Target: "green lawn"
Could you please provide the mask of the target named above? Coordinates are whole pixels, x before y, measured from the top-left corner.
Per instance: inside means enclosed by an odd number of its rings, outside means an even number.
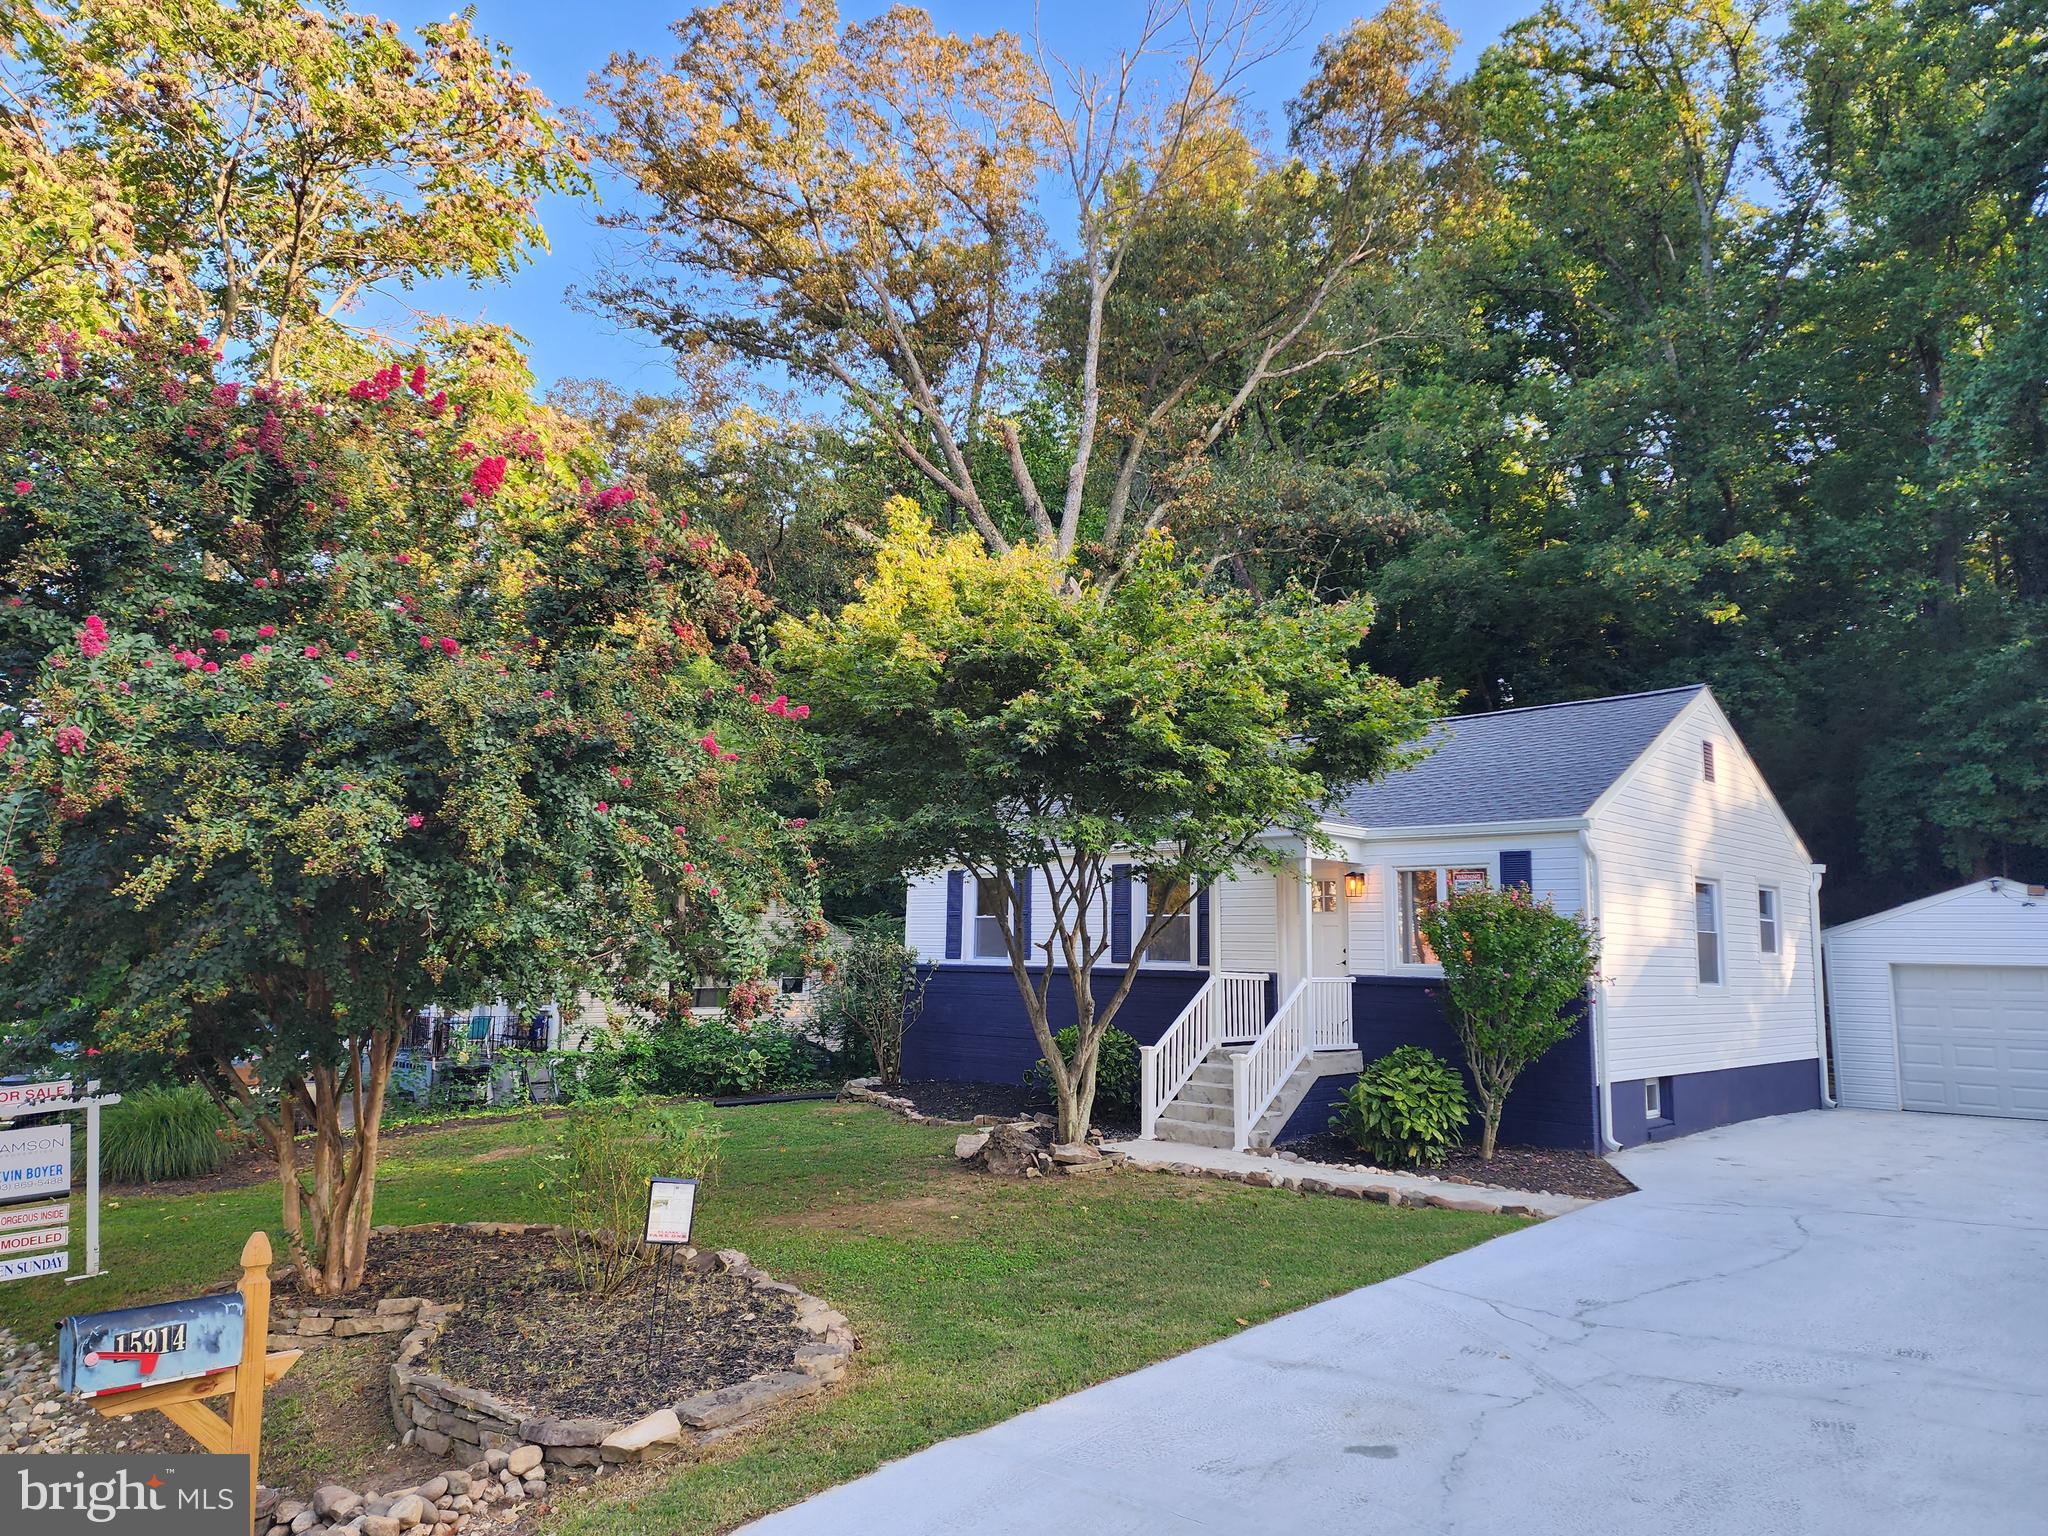
[[[1521,1225],[1514,1219],[1428,1209],[1412,1210],[1152,1174],[1121,1173],[1095,1179],[999,1182],[959,1172],[951,1160],[952,1131],[914,1126],[869,1107],[800,1103],[713,1112],[730,1134],[717,1178],[698,1205],[699,1241],[745,1249],[759,1263],[846,1311],[863,1345],[850,1381],[834,1395],[732,1442],[703,1464],[629,1476],[571,1501],[556,1523],[566,1536],[717,1532],[918,1449],[1358,1285],[1399,1273]],[[275,1190],[268,1185],[221,1195],[122,1199],[105,1213],[108,1277],[68,1288],[37,1281],[0,1290],[0,1324],[42,1338],[60,1314],[209,1289],[226,1281],[247,1230],[276,1220]],[[555,1124],[534,1119],[416,1131],[389,1143],[377,1211],[380,1222],[544,1218],[552,1214],[537,1187]]]

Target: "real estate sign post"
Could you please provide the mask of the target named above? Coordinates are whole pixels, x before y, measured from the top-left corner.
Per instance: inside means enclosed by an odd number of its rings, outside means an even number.
[[[99,1225],[99,1150],[101,1109],[121,1102],[118,1094],[100,1095],[98,1081],[86,1082],[84,1098],[75,1095],[75,1084],[68,1080],[0,1084],[0,1155],[0,1282],[65,1273],[69,1270],[69,1229],[74,1127],[67,1119],[23,1126],[11,1124],[21,1118],[83,1113],[86,1121],[85,1260],[82,1272],[69,1278],[80,1281],[101,1273]]]

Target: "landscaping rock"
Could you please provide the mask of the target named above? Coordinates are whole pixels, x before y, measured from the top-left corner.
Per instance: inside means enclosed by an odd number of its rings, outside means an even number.
[[[1054,1144],[1050,1152],[1051,1160],[1055,1163],[1066,1166],[1090,1164],[1100,1161],[1102,1154],[1097,1148],[1084,1142]]]
[[[510,1452],[507,1459],[505,1470],[516,1478],[523,1478],[542,1464],[543,1457],[542,1447],[536,1444],[521,1444]]]
[[[682,1436],[682,1423],[676,1410],[662,1408],[605,1438],[600,1449],[605,1460],[638,1459],[655,1446],[680,1444]]]
[[[963,1161],[971,1160],[980,1153],[989,1140],[989,1131],[964,1133],[955,1138],[955,1157]]]
[[[314,1491],[311,1512],[320,1519],[332,1522],[346,1520],[362,1503],[360,1496],[349,1488],[329,1484]]]
[[[409,1494],[394,1501],[390,1507],[388,1518],[397,1523],[401,1529],[408,1529],[429,1521],[432,1515],[432,1507],[423,1499],[416,1494]]]
[[[985,1134],[981,1148],[966,1160],[969,1166],[979,1171],[1006,1177],[1024,1176],[1040,1167],[1039,1160],[1044,1155],[1046,1168],[1052,1166],[1044,1151],[1045,1143],[1035,1126],[1027,1122],[1008,1122],[991,1127]]]
[[[398,1521],[390,1516],[372,1514],[364,1517],[360,1528],[361,1536],[400,1536],[404,1529]]]

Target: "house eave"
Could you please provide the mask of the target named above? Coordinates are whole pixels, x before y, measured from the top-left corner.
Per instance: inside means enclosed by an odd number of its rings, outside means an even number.
[[[1575,817],[1376,826],[1364,826],[1328,820],[1318,822],[1317,830],[1327,835],[1353,838],[1369,841],[1414,840],[1442,837],[1485,837],[1577,832],[1590,826],[1589,817]]]

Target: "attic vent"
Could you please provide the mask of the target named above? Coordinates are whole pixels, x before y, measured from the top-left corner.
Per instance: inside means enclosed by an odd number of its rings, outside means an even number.
[[[1716,778],[1714,743],[1710,741],[1702,741],[1702,767],[1704,781],[1714,782]]]

